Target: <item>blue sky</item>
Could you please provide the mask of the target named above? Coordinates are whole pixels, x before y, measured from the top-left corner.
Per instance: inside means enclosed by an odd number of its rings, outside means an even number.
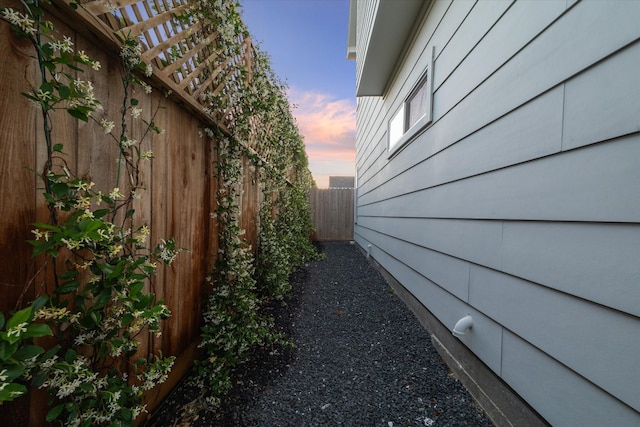
[[[306,145],[311,171],[319,187],[327,187],[329,175],[353,175],[355,153],[355,62],[346,60],[349,0],[240,0],[243,19],[257,45],[270,55],[272,67],[277,76],[288,85],[290,102],[298,106],[293,112]]]

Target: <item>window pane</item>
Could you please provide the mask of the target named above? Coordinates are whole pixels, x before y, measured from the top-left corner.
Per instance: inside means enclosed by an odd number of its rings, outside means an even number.
[[[411,96],[408,101],[408,123],[407,130],[409,129],[423,117],[427,114],[427,98],[428,94],[427,87],[427,80],[425,79]]]
[[[402,137],[405,131],[404,124],[404,106],[399,109],[399,110],[391,120],[389,124],[389,149],[393,147]]]

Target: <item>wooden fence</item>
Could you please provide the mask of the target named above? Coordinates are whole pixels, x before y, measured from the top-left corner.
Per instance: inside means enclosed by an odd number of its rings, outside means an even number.
[[[312,236],[312,240],[319,241],[342,241],[353,240],[354,226],[354,189],[310,189],[310,204],[315,231]]]
[[[163,325],[163,335],[159,338],[150,336],[143,341],[138,355],[161,351],[166,356],[178,356],[168,381],[147,396],[148,409],[152,410],[191,366],[199,337],[201,302],[207,291],[205,278],[213,269],[218,252],[216,223],[211,214],[216,208],[217,181],[212,166],[215,161],[217,142],[200,133],[199,128],[204,121],[225,131],[225,111],[214,118],[204,112],[198,96],[204,90],[218,90],[223,82],[196,78],[214,62],[186,60],[175,63],[162,59],[175,43],[194,48],[181,56],[191,58],[207,54],[188,41],[193,32],[166,29],[173,19],[166,6],[149,8],[148,3],[129,0],[115,2],[97,1],[87,3],[89,7],[74,12],[65,2],[54,2],[47,16],[61,33],[73,40],[74,48],[101,62],[103,69],[98,72],[89,69],[82,74],[82,79],[93,82],[95,96],[103,104],[105,117],[119,117],[122,106],[123,91],[117,41],[113,37],[113,27],[129,29],[136,35],[150,33],[157,26],[165,25],[164,31],[148,38],[156,41],[145,46],[143,56],[156,70],[148,81],[155,89],[150,95],[138,88],[135,95],[145,109],[142,115],[147,118],[158,105],[162,106],[154,120],[165,132],[152,138],[153,161],[142,170],[146,191],[135,207],[137,222],[149,224],[152,231],[150,242],[153,246],[161,239],[173,236],[180,247],[185,248],[170,268],[159,268],[152,284],[159,300],[163,299],[173,314]],[[32,248],[26,241],[32,237],[33,222],[48,222],[48,210],[43,197],[43,184],[33,171],[42,171],[46,159],[40,108],[21,95],[36,78],[38,68],[31,45],[23,39],[17,38],[7,23],[0,19],[0,86],[3,95],[0,99],[0,231],[0,310],[6,313],[32,301],[36,295],[49,291],[40,266],[31,257]],[[54,140],[64,141],[65,159],[78,176],[95,182],[96,188],[106,192],[115,187],[126,188],[125,178],[116,183],[117,144],[108,142],[100,126],[73,119],[65,111],[54,113]],[[0,415],[5,425],[43,425],[46,412],[46,394],[36,390],[13,402],[0,406]],[[252,247],[256,247],[260,191],[254,176],[246,175],[243,180],[242,212],[240,222]],[[250,61],[251,43],[249,39],[238,42],[246,44],[244,57],[226,65],[238,68],[240,61]],[[135,19],[126,14],[136,2],[146,10]],[[0,0],[2,6],[20,8],[19,1]],[[145,126],[132,129],[132,137],[141,137]],[[238,79],[227,69],[224,74],[236,84]],[[162,90],[173,89],[173,96],[166,98]],[[174,2],[175,7],[183,7],[187,2]],[[158,39],[158,34],[167,34],[166,40]]]

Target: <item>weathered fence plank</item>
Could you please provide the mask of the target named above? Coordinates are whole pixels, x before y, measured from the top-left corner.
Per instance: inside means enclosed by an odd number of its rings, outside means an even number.
[[[321,241],[344,241],[353,239],[354,223],[354,189],[310,189],[310,204],[315,231],[312,236],[312,240]]]
[[[32,164],[34,156],[34,147],[27,142],[34,137],[34,130],[38,110],[15,90],[15,82],[36,73],[29,57],[30,47],[28,42],[18,40],[7,24],[0,28],[0,37],[4,42],[0,44],[0,53],[3,59],[0,63],[0,72],[3,77],[0,82],[3,95],[0,99],[0,137],[2,144],[0,152],[0,169],[4,176],[12,176],[15,181],[12,186],[0,186],[0,252],[4,254],[13,254],[23,260],[28,260],[31,252],[31,246],[26,242],[25,233],[29,233],[31,223],[35,221],[35,209],[33,203],[33,189],[35,185],[35,175],[26,169],[25,165]],[[17,263],[15,257],[0,256],[0,269],[2,276],[0,283],[0,309],[4,312],[13,308],[23,290],[29,276],[34,272],[30,271],[30,263]]]

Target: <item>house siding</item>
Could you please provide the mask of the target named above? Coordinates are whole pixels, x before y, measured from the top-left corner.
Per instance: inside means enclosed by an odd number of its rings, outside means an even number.
[[[355,240],[363,249],[371,245],[370,255],[449,329],[468,312],[474,319],[473,331],[459,339],[550,423],[556,425],[638,425],[640,421],[640,355],[640,166],[640,1],[437,1],[431,4],[406,49],[383,96],[358,98],[356,144],[357,190]],[[387,149],[387,123],[431,60],[431,46],[436,46],[433,73],[433,124],[389,159]],[[366,47],[366,24],[357,23],[357,57]],[[372,2],[358,1],[358,16],[372,16]]]

